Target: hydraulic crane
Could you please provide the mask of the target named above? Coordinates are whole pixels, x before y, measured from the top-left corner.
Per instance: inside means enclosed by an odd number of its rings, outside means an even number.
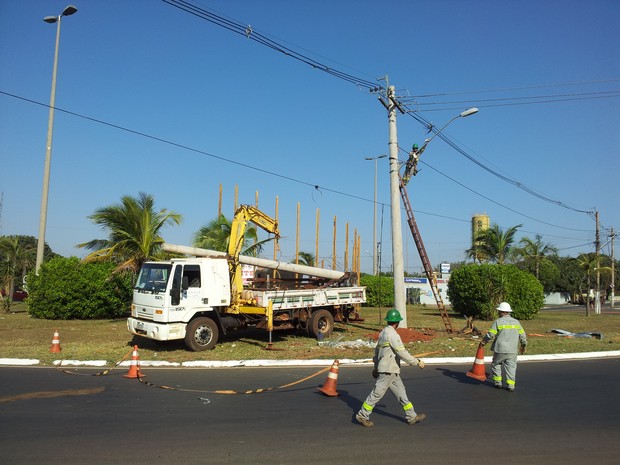
[[[436,278],[427,254],[419,231],[402,177],[399,175],[399,187],[401,196],[407,215],[407,221],[411,231],[417,249],[432,291],[442,318],[446,330],[449,334],[453,332],[451,322],[438,288]]]

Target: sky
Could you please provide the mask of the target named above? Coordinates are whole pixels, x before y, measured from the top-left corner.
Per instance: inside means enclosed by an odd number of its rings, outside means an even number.
[[[388,154],[388,117],[376,94],[163,1],[75,0],[76,14],[62,18],[57,81],[46,240],[54,252],[66,256],[87,254],[76,244],[107,237],[89,218],[96,210],[142,192],[153,195],[157,206],[180,213],[184,221],[161,232],[168,243],[190,245],[197,230],[217,216],[221,185],[223,214],[232,217],[236,190],[239,204],[256,204],[269,216],[278,216],[282,238],[277,259],[294,261],[298,203],[300,211],[300,250],[314,254],[317,216],[319,220],[319,256],[330,267],[335,222],[338,269],[343,269],[347,224],[349,258],[355,232],[361,237],[361,271],[373,271],[373,205],[375,162],[364,159]],[[479,113],[452,121],[442,133],[452,144],[436,137],[423,154],[419,172],[406,187],[431,264],[462,261],[471,242],[471,215],[484,213],[502,229],[520,225],[516,238],[542,236],[542,241],[556,246],[563,257],[594,251],[596,224],[593,212],[599,212],[602,252],[610,254],[610,228],[620,229],[618,148],[620,143],[620,4],[617,0],[477,1],[264,0],[186,1],[234,23],[251,26],[252,37],[263,37],[343,74],[381,86],[392,85],[406,112],[397,116],[399,159],[403,164],[413,143],[420,145],[431,135],[420,119],[440,128],[465,109],[477,106]],[[0,4],[0,235],[38,235],[56,25],[43,22],[44,16],[58,16],[68,4],[65,0],[3,0]],[[392,267],[388,159],[377,160],[377,231],[383,272]],[[423,271],[402,211],[405,272]],[[273,249],[268,246],[263,255],[273,259]]]

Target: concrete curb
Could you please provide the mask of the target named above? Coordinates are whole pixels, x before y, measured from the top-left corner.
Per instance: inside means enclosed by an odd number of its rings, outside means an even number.
[[[176,368],[180,367],[193,368],[223,368],[246,367],[315,366],[329,366],[333,363],[333,359],[327,360],[320,359],[306,360],[260,360],[215,361],[191,361],[182,363],[161,361],[140,361],[140,367]],[[557,354],[519,355],[519,362],[552,361],[609,358],[620,357],[620,351],[602,351],[600,352]],[[422,357],[426,365],[463,364],[470,364],[474,362],[475,357],[444,357],[430,358]],[[104,360],[83,361],[73,360],[57,360],[52,363],[58,367],[65,367],[69,366],[78,367],[104,367],[110,364]],[[0,358],[0,366],[35,366],[41,364],[38,359],[22,359]],[[372,365],[372,359],[339,359],[340,365]],[[126,367],[130,366],[131,361],[125,361],[117,366]],[[490,363],[493,356],[485,356],[484,361]]]

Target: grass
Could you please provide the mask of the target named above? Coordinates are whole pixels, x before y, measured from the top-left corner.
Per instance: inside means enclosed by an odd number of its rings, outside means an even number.
[[[385,325],[380,319],[388,309],[362,308],[361,315],[366,321],[347,324],[337,324],[333,336],[320,345],[313,339],[293,331],[275,331],[272,336],[273,350],[265,350],[268,340],[268,332],[261,330],[244,330],[231,333],[213,350],[204,352],[188,352],[181,341],[159,342],[134,337],[127,331],[125,319],[111,320],[45,320],[29,317],[25,303],[14,303],[10,313],[0,314],[0,358],[17,358],[38,359],[42,365],[52,365],[55,360],[106,360],[110,365],[125,358],[135,343],[139,346],[140,361],[160,361],[178,362],[202,360],[299,359],[356,359],[371,358],[373,350],[369,347],[357,348],[333,347],[329,342],[362,340],[367,341]],[[565,353],[620,350],[620,313],[586,316],[583,306],[572,310],[542,311],[532,320],[522,322],[529,339],[528,354]],[[435,335],[429,342],[411,342],[406,346],[412,354],[431,354],[424,357],[474,356],[479,340],[468,335],[448,334],[437,312],[431,307],[411,306],[408,310],[408,327]],[[550,329],[561,329],[573,332],[603,332],[603,339],[587,338],[569,338],[551,334]],[[59,331],[62,353],[49,353],[55,329]],[[466,324],[461,316],[451,315],[454,330],[462,329]],[[483,331],[489,328],[490,322],[475,321],[475,326]]]

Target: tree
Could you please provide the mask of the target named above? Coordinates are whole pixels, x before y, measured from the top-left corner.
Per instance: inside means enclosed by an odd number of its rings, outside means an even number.
[[[0,238],[0,289],[5,297],[3,303],[4,308],[7,313],[10,309],[13,293],[16,288],[20,287],[28,271],[34,269],[36,254],[35,238],[27,236],[4,236]]]
[[[489,320],[494,318],[496,314],[495,308],[502,300],[510,303],[515,313],[515,317],[521,319],[532,319],[544,304],[544,295],[542,286],[532,274],[520,270],[513,265],[485,264],[481,265],[472,264],[460,268],[452,273],[448,287],[448,293],[453,309],[464,316]]]
[[[521,224],[509,228],[504,231],[497,224],[493,224],[491,227],[479,231],[474,238],[474,242],[471,248],[466,251],[467,256],[475,260],[477,259],[481,262],[494,262],[500,264],[504,264],[509,256],[514,242],[514,237]]]
[[[590,316],[591,304],[590,294],[591,284],[591,280],[592,274],[595,272],[597,265],[596,253],[582,253],[577,257],[576,261],[578,266],[585,275],[586,290],[586,316]],[[582,294],[584,289],[580,289]]]
[[[308,266],[315,267],[316,265],[316,260],[314,254],[307,252],[300,251],[298,255],[298,264]]]
[[[28,308],[29,314],[37,318],[68,320],[67,319],[116,318],[126,315],[129,311],[131,302],[133,281],[131,273],[113,272],[116,264],[109,262],[96,262],[86,263],[75,257],[56,257],[42,265],[37,276],[33,270],[28,276],[29,291]]]
[[[156,210],[154,204],[154,198],[150,195],[140,192],[137,198],[129,196],[122,196],[120,204],[113,205],[96,210],[89,218],[108,232],[108,239],[96,239],[76,246],[94,251],[84,258],[84,262],[111,262],[117,265],[115,271],[126,270],[137,272],[145,261],[164,257],[161,247],[164,241],[160,234],[163,228],[169,225],[180,224],[182,218],[180,214],[164,209]]]
[[[516,251],[518,255],[522,257],[527,262],[532,262],[534,266],[534,275],[538,280],[540,277],[540,269],[541,263],[545,260],[548,255],[557,254],[557,248],[550,244],[543,243],[541,235],[537,234],[534,241],[528,237],[524,237],[519,241],[520,246]]]
[[[225,215],[221,214],[220,215],[198,230],[194,236],[193,244],[195,247],[224,252],[228,252],[228,245],[231,232],[232,222]],[[273,237],[260,241],[258,239],[257,227],[249,225],[245,230],[241,254],[244,255],[256,257],[262,252],[264,244],[274,239]]]

